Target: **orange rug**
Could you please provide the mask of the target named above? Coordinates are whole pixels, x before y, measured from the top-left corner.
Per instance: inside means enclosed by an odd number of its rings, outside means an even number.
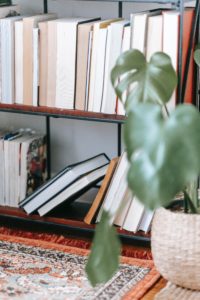
[[[89,250],[81,248],[38,239],[23,237],[12,235],[10,229],[4,228],[4,234],[0,233],[0,299],[14,299],[27,300],[31,299],[38,300],[66,300],[86,300],[99,299],[118,300],[123,299],[127,300],[131,299],[141,299],[146,292],[158,279],[159,275],[155,269],[152,260],[149,259],[145,260],[122,256],[119,270],[107,284],[98,286],[94,288],[91,287],[88,281],[84,270]],[[6,229],[8,234],[5,234]]]

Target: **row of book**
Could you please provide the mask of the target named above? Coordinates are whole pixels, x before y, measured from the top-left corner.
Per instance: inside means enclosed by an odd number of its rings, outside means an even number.
[[[11,130],[1,129],[0,134],[0,205],[6,206],[17,207],[19,206],[19,202],[41,185],[46,179],[46,137],[42,134],[37,134],[33,131],[29,129]]]
[[[138,49],[144,53],[148,60],[154,52],[163,51],[171,57],[173,66],[177,71],[178,65],[178,57],[180,26],[180,12],[173,10],[163,10],[159,9],[132,14],[130,20],[115,19],[103,20],[99,18],[68,18],[58,19],[55,13],[30,16],[14,16],[3,18],[0,7],[0,27],[1,31],[0,40],[1,44],[0,57],[0,74],[0,102],[9,104],[13,103],[37,106],[45,106],[63,108],[124,115],[125,113],[123,106],[116,97],[110,81],[110,73],[120,53],[132,48]],[[189,44],[189,37],[195,12],[193,8],[186,8],[184,12],[183,45],[183,74],[185,69],[187,51]],[[192,101],[193,78],[193,69],[194,65],[191,59],[185,99],[187,103]],[[176,103],[176,93],[174,93],[169,106],[173,108]],[[17,15],[20,7],[14,6]]]
[[[67,210],[67,206],[62,205],[69,204],[74,201],[96,184],[101,183],[100,187],[84,220],[85,223],[90,224],[100,221],[102,212],[104,210],[108,211],[111,217],[111,222],[116,225],[126,230],[134,232],[141,230],[148,232],[150,228],[151,221],[153,216],[153,212],[146,210],[143,204],[134,196],[133,196],[128,187],[126,178],[127,176],[128,163],[125,152],[121,157],[113,159],[110,162],[105,154],[101,154],[76,164],[66,167],[55,176],[44,184],[34,192],[20,202],[20,207],[24,209],[29,214],[37,212],[41,216],[47,215],[48,213],[53,212],[59,208],[63,210]]]

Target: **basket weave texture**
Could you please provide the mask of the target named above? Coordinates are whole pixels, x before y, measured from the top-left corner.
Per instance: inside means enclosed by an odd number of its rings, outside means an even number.
[[[186,214],[182,213],[172,212],[163,208],[156,210],[152,226],[152,251],[154,262],[156,267],[163,277],[175,284],[189,289],[200,290],[200,215]]]
[[[200,292],[195,290],[186,289],[175,285],[169,282],[168,282],[167,286],[158,293],[154,299],[155,300],[199,300],[200,298]]]

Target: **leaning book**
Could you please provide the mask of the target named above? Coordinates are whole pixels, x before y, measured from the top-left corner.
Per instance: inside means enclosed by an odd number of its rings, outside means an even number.
[[[49,200],[56,195],[73,182],[81,176],[92,171],[109,163],[108,157],[104,154],[100,154],[96,156],[83,161],[73,165],[68,166],[61,171],[55,176],[49,180],[29,196],[19,203],[21,208],[22,208],[29,214],[35,211]]]

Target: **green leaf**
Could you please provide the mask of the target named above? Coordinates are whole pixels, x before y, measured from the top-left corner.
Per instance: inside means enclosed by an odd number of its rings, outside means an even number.
[[[200,67],[200,45],[197,45],[197,46],[194,53],[194,59],[197,65]]]
[[[100,223],[96,227],[95,235],[91,251],[86,268],[86,272],[89,280],[93,286],[100,283],[104,283],[108,281],[114,274],[117,270],[119,265],[119,256],[121,252],[121,245],[115,229],[110,223],[110,218],[108,212],[104,211]]]
[[[160,107],[153,104],[148,103],[136,105],[129,114],[125,127],[125,141],[127,149],[128,157],[130,161],[130,167],[128,175],[128,179],[129,185],[139,199],[146,204],[149,208],[153,209],[159,206],[163,206],[168,205],[175,195],[198,176],[200,169],[200,118],[198,110],[191,105],[180,105],[174,110],[169,119],[165,120],[162,116],[162,112]]]
[[[146,62],[145,56],[141,52],[137,50],[130,50],[123,53],[118,59],[114,68],[111,73],[111,80],[116,92],[117,96],[123,101],[123,96],[126,91],[130,92],[129,93],[126,102],[127,111],[130,111],[135,104],[141,102],[151,102],[156,103],[161,105],[166,103],[170,98],[172,94],[177,83],[177,77],[175,72],[171,64],[171,60],[169,56],[165,54],[160,52],[156,53],[151,57],[150,62]]]

